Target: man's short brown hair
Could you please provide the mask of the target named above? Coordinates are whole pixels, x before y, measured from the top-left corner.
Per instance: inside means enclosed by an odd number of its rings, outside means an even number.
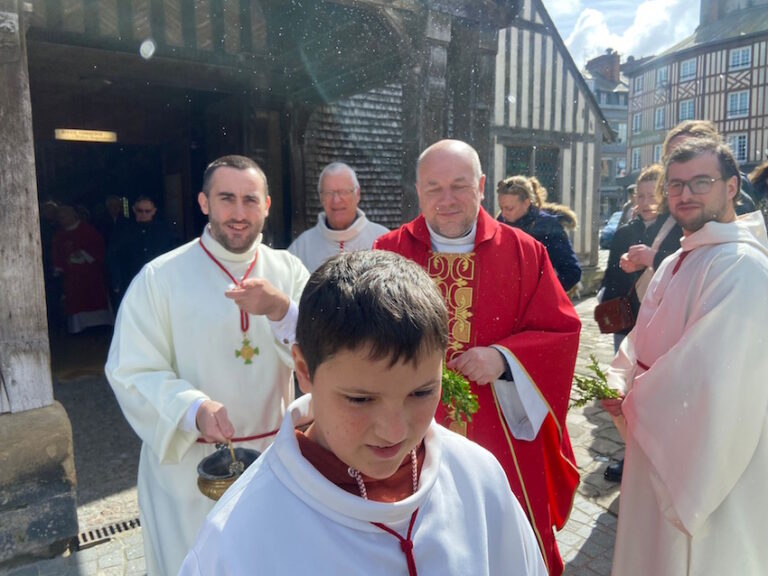
[[[203,176],[202,191],[208,197],[210,192],[212,176],[218,168],[227,167],[243,170],[253,169],[259,174],[264,184],[265,196],[269,196],[268,185],[266,175],[262,168],[253,159],[240,155],[228,155],[216,159],[207,166]]]

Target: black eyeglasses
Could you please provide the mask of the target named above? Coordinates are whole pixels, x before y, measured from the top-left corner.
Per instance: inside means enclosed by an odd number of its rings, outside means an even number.
[[[716,178],[707,176],[698,176],[690,180],[671,180],[664,183],[663,190],[664,195],[668,197],[678,197],[682,194],[686,186],[690,189],[691,193],[695,195],[704,195],[709,193],[712,189],[714,183],[720,180],[725,180],[721,177]]]

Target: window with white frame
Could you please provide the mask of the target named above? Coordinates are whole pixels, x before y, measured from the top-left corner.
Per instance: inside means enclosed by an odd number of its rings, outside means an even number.
[[[680,81],[686,81],[694,79],[696,76],[696,58],[692,58],[681,62],[680,67]]]
[[[739,134],[734,134],[727,137],[728,144],[732,151],[737,162],[741,163],[746,162],[748,158],[747,139],[747,135],[743,133]]]
[[[727,118],[735,118],[748,116],[749,111],[749,90],[742,90],[744,91],[733,92],[728,94],[726,114]]]
[[[632,124],[632,133],[635,134],[640,132],[642,128],[642,113],[638,112],[633,115]]]
[[[656,163],[660,162],[662,156],[663,144],[656,144],[655,146],[654,144],[653,155],[653,162]]]
[[[694,99],[688,99],[680,101],[679,106],[679,120],[681,121],[694,119],[695,114],[694,111]]]
[[[616,164],[616,177],[622,177],[626,175],[626,158],[618,158]]]
[[[642,74],[634,78],[634,93],[639,93],[643,91],[643,87],[644,83],[643,80],[643,76]]]
[[[669,70],[667,66],[665,66],[656,70],[656,86],[662,86],[668,84],[668,72]]]
[[[620,144],[626,142],[627,138],[627,124],[622,122],[618,124],[617,131],[618,136],[617,140]]]
[[[635,172],[639,171],[642,167],[642,156],[640,148],[632,148],[631,157],[631,171]]]
[[[663,130],[665,127],[665,106],[655,108],[655,115],[654,128],[657,130]]]
[[[751,47],[749,46],[732,49],[729,54],[729,70],[736,70],[749,68],[751,64]]]

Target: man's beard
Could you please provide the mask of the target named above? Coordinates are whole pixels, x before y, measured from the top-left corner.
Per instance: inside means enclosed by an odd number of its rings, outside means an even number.
[[[680,223],[682,228],[690,233],[694,233],[703,228],[706,223],[713,221],[719,222],[723,220],[723,215],[727,210],[727,204],[723,203],[717,210],[712,210],[706,211],[703,208],[701,214],[694,219],[688,222]],[[726,202],[730,201],[728,198]]]
[[[225,230],[226,223],[222,224],[218,222],[209,221],[210,230],[212,237],[216,240],[227,250],[232,253],[237,254],[247,252],[260,234],[261,230],[253,226],[250,226],[248,235],[244,237],[243,241],[236,244],[232,243]]]

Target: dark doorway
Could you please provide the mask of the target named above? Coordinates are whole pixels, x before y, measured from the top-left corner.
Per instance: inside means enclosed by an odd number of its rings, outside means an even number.
[[[36,150],[38,195],[41,201],[52,200],[59,204],[79,205],[88,209],[94,221],[99,218],[104,209],[104,202],[108,194],[126,198],[129,205],[138,195],[147,195],[156,200],[159,212],[163,214],[163,187],[162,158],[160,146],[51,141],[37,142]]]

